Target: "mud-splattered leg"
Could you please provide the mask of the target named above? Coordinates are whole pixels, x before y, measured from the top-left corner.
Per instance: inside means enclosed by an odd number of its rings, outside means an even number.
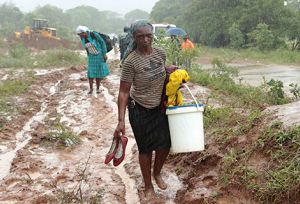
[[[151,180],[151,169],[152,157],[152,153],[149,153],[145,154],[139,154],[139,161],[141,170],[145,185],[145,196],[147,200],[150,197],[155,196],[155,194],[153,186]]]
[[[167,188],[167,185],[163,180],[161,176],[161,170],[166,159],[168,155],[170,150],[168,149],[160,149],[162,150],[157,150],[155,154],[154,170],[153,172],[154,178],[156,182],[158,187],[164,190],[165,189]]]

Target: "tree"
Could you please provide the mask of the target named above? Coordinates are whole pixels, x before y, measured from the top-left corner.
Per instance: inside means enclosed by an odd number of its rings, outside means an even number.
[[[184,25],[180,24],[183,14],[188,6],[192,0],[159,0],[155,5],[152,10],[150,14],[150,19],[155,23],[168,23],[177,24],[182,26]]]
[[[230,43],[231,47],[236,48],[241,48],[244,44],[245,42],[243,33],[241,32],[237,24],[235,22],[229,29]]]
[[[287,28],[285,31],[286,35],[291,43],[291,46],[292,50],[300,50],[300,10],[298,10],[298,12],[294,14],[294,15],[287,19],[286,24]]]
[[[284,1],[286,2],[286,6],[290,9],[294,11],[299,11],[300,9],[300,1],[298,0],[286,0],[288,1]]]
[[[149,13],[145,11],[138,9],[131,11],[127,13],[126,13],[124,17],[127,22],[127,23],[131,24],[133,22],[137,20],[142,20],[140,19],[148,20],[149,18]]]
[[[123,28],[126,23],[124,19],[117,13],[109,11],[100,11],[97,9],[93,7],[87,6],[80,6],[75,8],[67,10],[66,13],[70,16],[71,20],[71,24],[73,28],[73,30],[79,25],[83,25],[87,26],[91,29],[99,31],[105,33],[118,33],[122,32]]]
[[[22,29],[24,25],[23,16],[24,16],[20,9],[15,6],[14,4],[10,3],[5,3],[1,5],[0,6],[0,31],[2,35],[6,36],[10,35],[14,32]]]
[[[32,12],[36,17],[41,18],[47,19],[49,21],[49,25],[54,27],[61,26],[68,26],[70,22],[70,18],[68,14],[64,13],[62,9],[59,8],[48,4],[42,7],[38,7]]]
[[[262,51],[272,48],[273,48],[274,44],[274,36],[271,30],[269,30],[269,26],[267,24],[261,23],[257,25],[257,28],[250,33],[249,34],[251,40],[252,38],[254,47],[257,47]]]
[[[264,23],[268,25],[274,36],[277,39],[285,37],[283,30],[284,23],[283,19],[287,17],[288,15],[287,9],[285,8],[282,0],[221,0],[223,1],[215,0],[193,0],[189,5],[185,11],[183,20],[184,24],[187,28],[186,30],[190,33],[192,37],[197,38],[201,34],[201,41],[208,45],[217,47],[226,46],[230,43],[230,36],[229,31],[234,22],[238,25],[239,29],[245,37],[245,43],[248,44],[247,34],[253,31],[259,23]]]
[[[184,14],[184,21],[188,32],[195,38],[199,38],[201,34],[201,41],[206,44],[217,47],[224,46],[230,43],[228,31],[233,22],[232,17],[233,14],[237,14],[238,10],[233,11],[236,5],[238,4],[237,1],[231,0],[217,1],[219,0],[193,0]]]

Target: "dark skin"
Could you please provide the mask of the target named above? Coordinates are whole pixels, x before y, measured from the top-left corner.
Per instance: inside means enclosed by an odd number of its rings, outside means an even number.
[[[93,91],[93,86],[94,78],[88,78],[89,82],[89,85],[90,89],[88,93],[91,94]],[[100,93],[100,81],[103,80],[99,78],[95,78],[96,82],[96,92],[99,93]],[[77,34],[81,37],[79,38],[83,38],[87,39],[88,37],[88,33],[86,32],[81,33]],[[104,60],[106,63],[107,58],[106,54],[105,56],[104,54]]]
[[[119,121],[114,133],[115,138],[116,137],[121,135],[125,135],[125,112],[131,86],[131,83],[121,81],[120,83],[118,101],[118,110],[119,116],[118,114]],[[152,43],[153,38],[152,31],[148,26],[140,28],[136,31],[134,35],[134,39],[137,44],[136,52],[140,55],[145,56],[149,55],[153,52]],[[145,185],[145,195],[147,199],[155,197],[155,192],[152,183],[151,178],[152,156],[152,152],[145,154],[139,154],[139,161],[141,170]],[[153,170],[153,176],[159,188],[163,189],[167,189],[167,185],[163,180],[161,176],[161,171],[167,157],[169,153],[169,149],[155,150],[155,158]]]

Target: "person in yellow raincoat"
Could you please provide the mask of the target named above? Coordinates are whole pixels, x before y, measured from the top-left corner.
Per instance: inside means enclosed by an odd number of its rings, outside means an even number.
[[[183,104],[183,98],[181,93],[179,89],[182,83],[184,83],[188,82],[190,78],[186,70],[180,69],[178,69],[176,70],[170,74],[169,81],[166,86],[166,96],[168,96],[167,105],[168,106],[179,106]]]

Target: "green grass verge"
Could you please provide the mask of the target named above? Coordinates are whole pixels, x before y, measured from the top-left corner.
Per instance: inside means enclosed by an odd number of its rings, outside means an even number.
[[[227,63],[229,63],[235,61],[244,61],[246,60],[256,62],[272,64],[277,64],[300,65],[300,52],[283,49],[272,50],[265,52],[260,51],[260,50],[252,48],[246,49],[242,49],[238,50],[227,48],[213,48],[202,46],[201,48],[200,46],[201,53],[201,57],[203,57],[218,58]]]
[[[289,129],[284,129],[281,123],[277,122],[270,126],[266,125],[262,122],[264,117],[262,113],[266,106],[276,104],[284,104],[291,100],[282,96],[281,87],[280,83],[274,80],[264,84],[264,86],[259,88],[241,85],[234,82],[233,77],[237,75],[236,71],[217,60],[213,64],[214,66],[212,70],[192,69],[190,73],[191,80],[208,87],[219,96],[223,96],[227,99],[223,107],[217,108],[206,106],[204,113],[204,123],[205,129],[209,136],[224,152],[222,171],[219,179],[225,186],[231,184],[245,186],[261,203],[295,203],[300,194],[300,127],[293,127]],[[264,168],[254,166],[249,163],[249,158],[259,155],[266,159]],[[238,141],[239,137],[249,137],[244,144],[239,145]],[[255,134],[258,139],[251,142],[251,139]]]
[[[4,81],[0,83],[0,114],[0,129],[4,126],[7,121],[8,120],[4,117],[7,115],[11,116],[16,114],[20,111],[16,103],[16,97],[17,97],[27,92],[27,91],[29,87],[33,82],[34,78],[31,72],[21,79],[23,80],[19,79],[8,81]]]

